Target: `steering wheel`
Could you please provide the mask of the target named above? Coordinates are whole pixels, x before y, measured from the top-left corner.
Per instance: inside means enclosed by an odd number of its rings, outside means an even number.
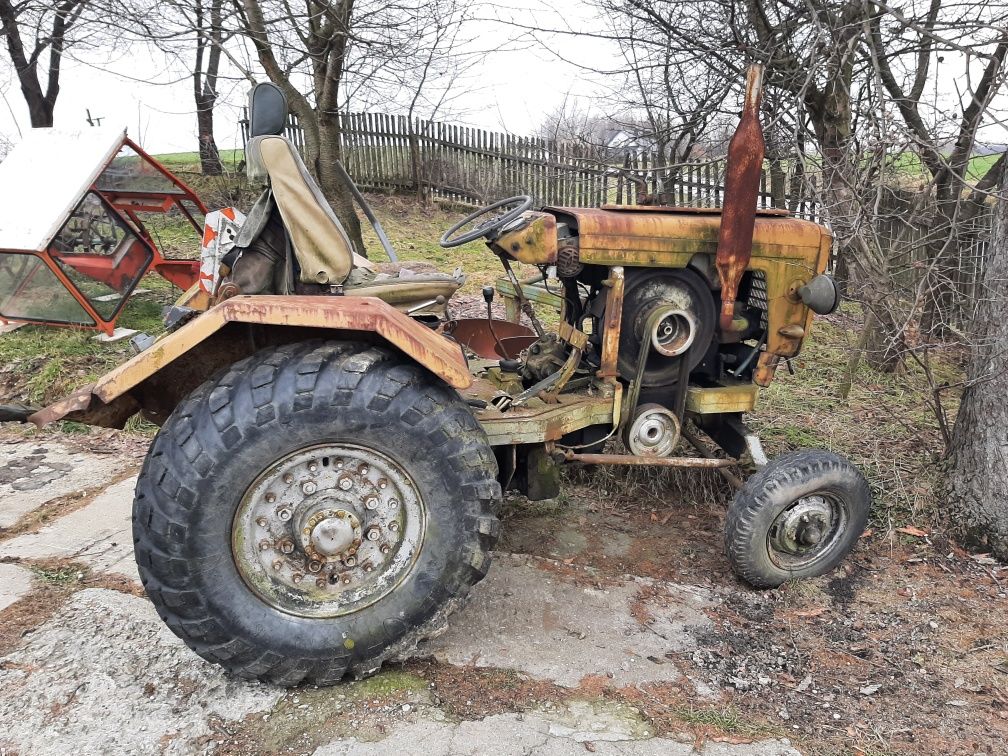
[[[510,198],[503,199],[488,206],[480,209],[462,219],[450,228],[441,236],[439,243],[442,248],[453,248],[477,239],[484,237],[492,238],[492,234],[500,230],[530,208],[533,202],[532,196],[526,195],[518,195]],[[509,207],[498,215],[488,218],[471,230],[461,234],[455,235],[458,231],[482,218],[495,212]]]

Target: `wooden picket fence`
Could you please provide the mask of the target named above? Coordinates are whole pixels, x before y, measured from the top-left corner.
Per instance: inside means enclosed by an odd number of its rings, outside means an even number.
[[[377,113],[350,113],[341,115],[342,145],[345,167],[358,186],[370,191],[413,192],[463,204],[482,205],[510,195],[531,193],[538,205],[591,207],[608,204],[638,204],[645,193],[658,196],[663,204],[702,207],[720,207],[724,196],[724,158],[665,165],[654,151],[620,151],[582,144],[527,137],[451,124]],[[815,176],[803,176],[799,182],[784,169],[786,192],[771,192],[769,165],[762,175],[759,196],[760,207],[785,207],[799,216],[819,220],[820,208],[810,197],[815,196]],[[305,137],[295,115],[291,115],[284,133],[303,152]],[[241,121],[243,141],[247,141],[247,119]]]

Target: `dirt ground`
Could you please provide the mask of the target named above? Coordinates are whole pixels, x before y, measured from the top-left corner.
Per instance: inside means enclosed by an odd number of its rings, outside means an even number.
[[[665,481],[582,472],[570,475],[562,498],[547,503],[508,499],[496,564],[445,634],[422,647],[420,658],[388,668],[372,680],[326,689],[278,690],[230,680],[197,658],[160,625],[129,568],[129,488],[147,442],[143,437],[107,432],[68,436],[7,431],[0,435],[0,486],[38,491],[37,507],[0,532],[0,597],[13,593],[0,614],[0,724],[0,753],[56,753],[72,741],[83,752],[368,753],[432,742],[431,753],[481,753],[505,741],[518,753],[1002,753],[1008,730],[1008,569],[920,531],[869,530],[840,570],[825,577],[758,593],[736,582],[721,552],[723,508],[728,493],[715,478],[687,490]],[[63,472],[46,454],[58,444],[78,451],[93,472],[76,490],[44,500]],[[103,717],[118,734],[95,741]],[[111,454],[120,464],[100,467]]]

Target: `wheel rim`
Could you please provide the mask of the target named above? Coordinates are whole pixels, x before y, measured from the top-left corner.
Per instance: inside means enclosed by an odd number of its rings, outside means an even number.
[[[384,598],[411,572],[423,543],[427,517],[425,505],[412,479],[401,465],[376,450],[357,445],[340,443],[314,446],[291,453],[274,463],[253,482],[241,499],[232,524],[232,555],[242,579],[259,598],[277,610],[303,617],[331,617],[354,613]]]
[[[846,506],[840,498],[825,492],[799,498],[781,511],[772,522],[767,534],[767,546],[771,560],[780,567],[790,570],[804,569],[821,560],[827,559],[840,542],[846,529],[849,517]]]

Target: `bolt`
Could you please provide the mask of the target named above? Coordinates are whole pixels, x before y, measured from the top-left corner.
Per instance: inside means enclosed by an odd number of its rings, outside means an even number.
[[[276,498],[275,494],[271,493],[267,493],[265,498],[267,503],[271,503],[275,502]]]
[[[366,536],[369,541],[378,541],[381,537],[380,529],[378,526],[374,526],[369,529]]]
[[[321,562],[313,560],[309,563],[308,568],[309,571],[315,573],[319,572],[321,570],[322,566]]]
[[[347,556],[344,560],[345,566],[351,567],[355,566],[357,562],[355,557],[351,556]]]
[[[292,579],[295,584],[299,584],[302,580],[303,579],[303,575],[299,573],[297,573],[293,575]]]
[[[259,543],[259,547],[261,551],[265,551],[269,550],[270,546],[270,544],[268,540],[264,540]]]
[[[388,529],[393,532],[397,531],[399,527],[398,523],[397,521],[393,521],[388,524]]]
[[[368,573],[372,572],[374,568],[372,564],[369,562],[363,565],[363,568],[364,572]]]
[[[384,554],[388,554],[390,551],[390,546],[387,544],[383,544],[380,548],[381,553]]]
[[[400,503],[396,498],[390,498],[388,502],[388,505],[393,508],[397,507],[401,504]]]
[[[285,539],[279,543],[279,550],[285,554],[289,554],[293,552],[294,548],[293,542],[289,539]]]
[[[278,518],[282,521],[288,521],[292,518],[292,513],[290,509],[285,507],[279,510],[277,514]]]
[[[256,519],[256,521],[257,525],[261,527],[267,527],[268,523],[267,519],[264,517],[260,517]]]
[[[365,501],[365,507],[369,510],[373,510],[377,508],[379,504],[379,500],[375,497],[371,496],[373,497],[368,497]]]
[[[366,463],[362,463],[358,468],[358,472],[362,475],[366,475],[369,471],[369,467]]]
[[[380,479],[378,483],[378,487],[381,489],[385,489],[387,487],[388,483],[386,479],[382,478],[383,479]]]
[[[326,579],[321,577],[316,579],[316,585],[318,588],[322,588],[326,587],[327,583]]]
[[[277,560],[273,562],[272,566],[274,570],[279,571],[282,567],[283,565],[281,560]]]
[[[306,495],[310,495],[316,492],[318,486],[312,481],[306,481],[302,486],[303,493]]]
[[[349,575],[345,575],[342,579],[343,584],[348,584],[352,581]]]
[[[347,491],[351,489],[354,484],[352,478],[349,476],[342,476],[339,480],[338,484],[340,489]]]
[[[313,462],[308,465],[309,472],[313,472],[317,471],[318,467],[317,463]]]
[[[283,477],[283,481],[288,484],[292,483],[293,481],[293,475],[290,473],[285,473]]]

